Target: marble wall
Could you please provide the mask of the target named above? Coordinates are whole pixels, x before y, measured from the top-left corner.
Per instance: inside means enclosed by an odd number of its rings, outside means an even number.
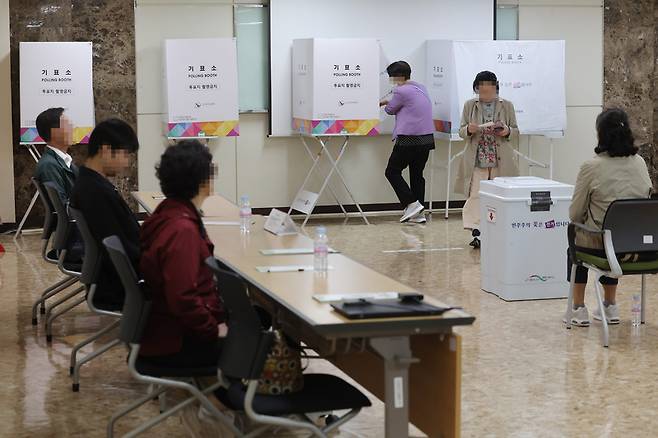
[[[625,109],[629,114],[637,143],[641,149],[641,153],[647,162],[654,184],[654,188],[658,189],[658,0],[605,0],[604,9],[604,106],[609,107],[616,106]]]
[[[18,49],[20,41],[93,41],[93,60],[95,115],[97,121],[113,116],[122,118],[136,128],[135,56],[134,7],[133,0],[10,0],[10,17],[13,115],[14,163],[17,222],[26,210],[33,192],[29,180],[36,165],[24,147],[18,144],[20,107],[19,94],[19,58]],[[135,155],[134,163],[127,177],[116,180],[115,184],[120,188],[126,199],[130,199],[129,192],[137,187],[137,164]],[[29,218],[28,225],[38,225],[42,223],[42,210],[39,202]],[[85,146],[74,146],[70,149],[76,163],[84,161]]]

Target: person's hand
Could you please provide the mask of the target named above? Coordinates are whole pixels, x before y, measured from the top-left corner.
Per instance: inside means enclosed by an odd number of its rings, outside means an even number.
[[[388,105],[389,101],[387,100],[383,100],[381,101],[380,101],[379,105],[380,107]]]
[[[468,134],[474,134],[480,131],[479,125],[478,125],[474,123],[469,123],[467,130]]]
[[[503,137],[507,137],[510,133],[511,132],[508,126],[504,125],[502,125],[502,126],[495,129],[494,132],[496,136]]]

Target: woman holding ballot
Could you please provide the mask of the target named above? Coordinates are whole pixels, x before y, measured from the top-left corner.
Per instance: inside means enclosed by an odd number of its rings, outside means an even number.
[[[464,104],[459,134],[467,142],[457,177],[456,191],[468,197],[463,209],[463,227],[472,231],[473,241],[469,244],[475,248],[480,248],[479,232],[480,212],[479,198],[480,181],[491,180],[498,176],[517,176],[519,172],[512,150],[517,146],[519,134],[513,103],[499,97],[499,83],[495,74],[489,71],[482,71],[476,75],[473,85],[473,91],[478,95]]]

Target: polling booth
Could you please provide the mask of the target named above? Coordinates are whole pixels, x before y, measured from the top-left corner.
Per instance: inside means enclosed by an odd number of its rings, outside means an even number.
[[[173,140],[195,138],[233,137],[239,135],[237,51],[235,38],[204,38],[200,39],[169,39],[164,41],[164,97],[165,131],[166,137]]]
[[[292,91],[293,109],[293,130],[299,133],[313,135],[377,135],[379,122],[379,43],[374,39],[314,38],[293,40],[293,87]]]
[[[481,286],[484,291],[492,293],[507,301],[564,298],[568,296],[569,284],[566,280],[567,268],[566,256],[568,247],[567,232],[569,221],[569,210],[574,186],[536,177],[500,177],[490,181],[482,181],[480,193],[481,264]]]
[[[332,176],[337,175],[352,202],[356,207],[365,223],[367,219],[338,166],[345,153],[351,136],[373,136],[379,134],[380,48],[377,39],[345,38],[314,38],[310,39],[294,39],[292,47],[292,131],[299,135],[313,163],[287,214],[295,210],[306,214],[303,226],[307,223],[322,193],[327,189],[347,217],[345,208],[329,184]],[[319,170],[323,155],[328,160],[329,169],[318,191],[309,188],[312,175]],[[338,154],[334,157],[327,147],[327,137],[343,137]],[[306,139],[316,141],[320,147],[319,153],[313,152]]]

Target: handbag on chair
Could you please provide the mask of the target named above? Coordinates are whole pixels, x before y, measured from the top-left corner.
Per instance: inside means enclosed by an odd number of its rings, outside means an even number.
[[[295,345],[287,338],[283,332],[279,330],[274,330],[275,340],[271,350],[266,360],[259,382],[257,389],[257,394],[270,395],[288,394],[302,390],[304,381],[303,376],[303,371],[301,363],[301,348]]]

